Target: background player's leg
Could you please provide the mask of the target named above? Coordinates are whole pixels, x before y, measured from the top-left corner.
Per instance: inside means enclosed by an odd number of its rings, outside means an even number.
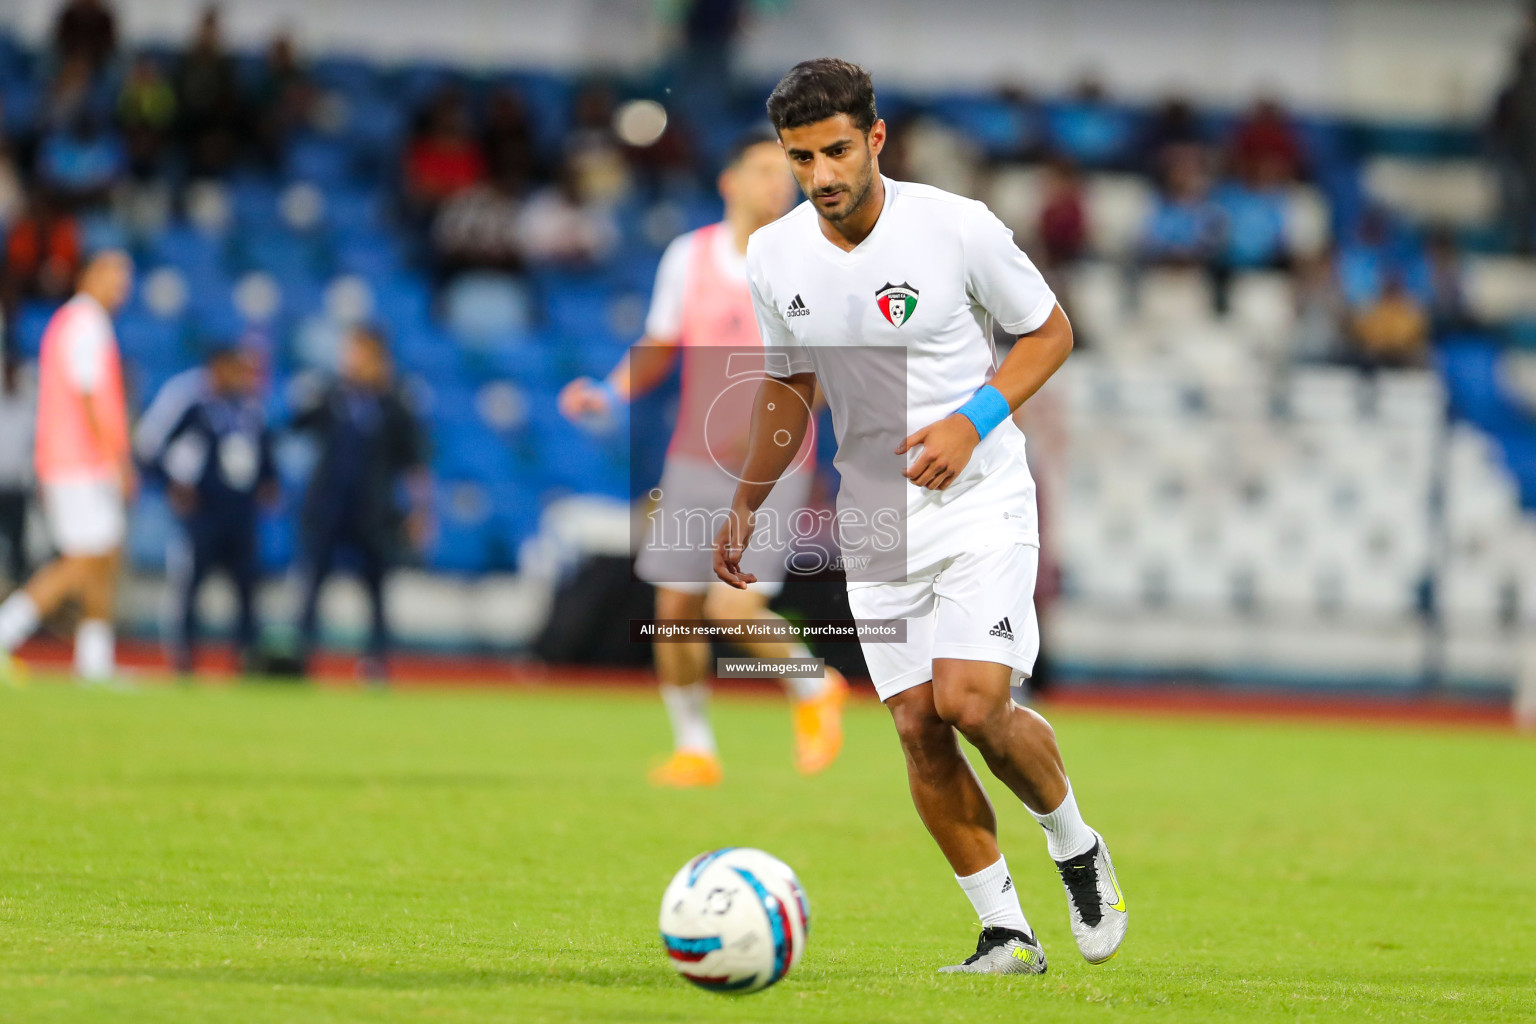
[[[387,613],[386,594],[387,574],[389,569],[388,552],[382,544],[360,541],[356,546],[360,561],[361,578],[368,596],[371,614],[369,638],[361,669],[365,679],[375,683],[383,682],[387,674],[387,660],[390,642]]]
[[[651,781],[659,785],[680,786],[711,785],[719,781],[721,774],[713,731],[708,716],[709,686],[705,679],[708,672],[709,644],[696,642],[679,643],[660,642],[653,644],[653,655],[661,693],[674,734],[674,754],[650,774]],[[657,585],[655,603],[657,619],[704,619],[705,592],[691,593]]]
[[[256,590],[258,579],[258,557],[255,536],[235,537],[229,541],[225,563],[234,586],[237,605],[237,620],[235,637],[237,664],[237,670],[243,673],[252,670],[259,630],[256,609]]]
[[[41,621],[56,610],[66,598],[80,591],[89,573],[89,558],[65,555],[58,558],[40,569],[23,588],[10,595],[0,606],[0,653],[9,653],[31,636]]]
[[[208,558],[204,545],[189,532],[178,539],[167,560],[171,597],[169,646],[173,670],[181,674],[192,673],[194,666],[198,627],[197,596],[208,569]]]
[[[114,617],[120,552],[115,550],[107,554],[89,558],[80,594],[83,615],[76,632],[74,668],[77,676],[83,681],[100,682],[111,679],[116,674]]]
[[[300,568],[300,613],[298,625],[299,639],[299,657],[308,672],[308,663],[314,652],[318,639],[318,606],[324,585],[333,567],[336,544],[328,531],[324,535],[317,531],[306,540]]]
[[[843,744],[842,710],[847,694],[847,683],[836,670],[828,667],[823,676],[785,676],[784,683],[794,702],[795,764],[804,774],[813,774],[827,768],[836,758]],[[719,584],[711,587],[706,600],[706,615],[713,620],[763,620],[783,622],[782,617],[768,608],[769,596],[760,590],[739,590]],[[738,645],[753,656],[768,659],[811,658],[813,654],[803,642],[749,640]]]

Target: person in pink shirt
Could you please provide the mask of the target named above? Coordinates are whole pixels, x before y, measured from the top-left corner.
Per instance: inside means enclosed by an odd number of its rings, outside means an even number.
[[[120,554],[126,527],[125,506],[135,493],[137,482],[132,460],[121,362],[111,317],[132,292],[133,264],[121,250],[103,250],[88,260],[78,276],[76,295],[58,309],[44,331],[39,359],[34,462],[46,522],[59,555],[0,605],[0,678],[18,678],[11,654],[65,599],[76,598],[82,610],[75,643],[75,675],[84,682],[106,683],[115,675],[115,642],[112,622]]]
[[[776,138],[766,133],[744,137],[733,149],[717,183],[725,205],[725,220],[677,237],[663,254],[644,337],[602,382],[583,377],[569,383],[560,395],[560,410],[572,421],[599,416],[666,381],[681,354],[682,385],[678,414],[650,521],[652,528],[636,562],[636,574],[656,587],[656,618],[690,620],[780,620],[767,603],[782,588],[787,552],[763,551],[756,585],[738,592],[714,580],[708,540],[690,549],[658,543],[658,527],[727,509],[746,448],[753,399],[765,364],[744,266],[748,236],[786,212],[793,198],[793,184]],[[655,663],[674,735],[674,753],[650,774],[653,784],[678,788],[718,784],[722,771],[708,714],[708,642],[656,642]],[[841,710],[848,688],[837,670],[827,667],[824,675],[784,678],[794,706],[795,764],[806,775],[831,765],[842,744]],[[769,501],[784,523],[807,503],[812,482],[810,441]],[[740,644],[753,656],[767,659],[809,658],[804,644],[760,641]]]

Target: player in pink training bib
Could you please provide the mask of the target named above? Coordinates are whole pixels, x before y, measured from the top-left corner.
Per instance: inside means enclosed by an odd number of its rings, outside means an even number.
[[[659,267],[644,337],[602,382],[583,377],[568,384],[559,397],[562,412],[573,421],[600,415],[664,382],[681,354],[682,384],[678,415],[660,485],[653,490],[648,532],[635,565],[638,576],[655,586],[657,619],[782,621],[767,605],[782,587],[789,551],[785,545],[765,545],[751,555],[759,583],[740,592],[719,584],[712,571],[712,523],[729,508],[747,448],[753,398],[766,373],[744,265],[747,240],[754,231],[778,218],[790,204],[794,190],[776,139],[765,133],[745,137],[733,149],[717,183],[726,208],[724,220],[678,237],[669,245]],[[674,734],[674,752],[650,774],[654,784],[682,787],[716,784],[722,771],[708,714],[709,645],[703,642],[659,642],[654,645],[656,668]],[[833,762],[842,744],[841,711],[847,683],[830,667],[824,676],[785,677],[784,683],[793,701],[797,768],[810,775]],[[782,524],[806,505],[813,479],[809,438],[767,502]],[[804,644],[760,641],[740,645],[760,658],[809,658]]]
[[[35,631],[40,621],[71,597],[78,599],[84,612],[76,632],[75,673],[84,682],[106,683],[115,675],[115,643],[112,621],[118,568],[126,524],[125,506],[135,494],[136,478],[131,457],[122,368],[111,317],[132,292],[133,266],[126,253],[111,249],[95,255],[80,272],[77,294],[57,310],[46,328],[41,343],[34,457],[44,515],[59,555],[0,605],[0,675],[17,675],[10,653]]]

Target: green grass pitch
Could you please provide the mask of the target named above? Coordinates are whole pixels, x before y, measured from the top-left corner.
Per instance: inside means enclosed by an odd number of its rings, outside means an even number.
[[[1087,818],[1110,838],[1133,918],[1118,959],[1092,968],[1075,953],[1060,889],[1034,822],[994,784],[1013,875],[1052,962],[1046,977],[940,978],[933,969],[968,952],[976,935],[970,909],[908,803],[898,748],[884,711],[870,702],[852,708],[845,756],[824,776],[804,780],[790,769],[788,716],[782,702],[756,696],[715,701],[727,781],[713,792],[656,792],[642,780],[646,764],[664,746],[664,717],[655,696],[639,692],[324,692],[254,687],[113,694],[37,685],[0,694],[0,1021],[508,1022],[1303,1021],[1531,1021],[1536,1009],[1536,745],[1508,733],[1062,713],[1053,716]],[[674,975],[655,936],[658,898],[671,873],[695,852],[725,844],[761,845],[796,866],[812,899],[813,927],[806,960],[774,990],[737,1000],[696,991]]]

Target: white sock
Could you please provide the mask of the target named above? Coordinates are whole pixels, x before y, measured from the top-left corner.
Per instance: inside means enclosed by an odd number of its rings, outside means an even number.
[[[1032,935],[1020,904],[1016,888],[1012,882],[1004,857],[1000,856],[994,864],[970,876],[956,876],[956,880],[971,902],[984,927],[1003,927]]]
[[[791,696],[796,701],[804,701],[813,699],[819,696],[825,691],[828,684],[828,677],[824,675],[820,677],[807,676],[801,677],[785,677],[783,681]],[[815,657],[805,644],[794,644],[791,650],[790,657],[798,659]]]
[[[1056,861],[1062,861],[1085,853],[1093,847],[1097,840],[1095,835],[1082,819],[1069,781],[1066,796],[1056,809],[1044,815],[1030,811],[1046,832],[1049,856]]]
[[[107,620],[85,619],[79,623],[75,638],[74,667],[75,673],[81,680],[100,681],[112,678],[115,673],[115,638],[112,624]]]
[[[692,750],[716,753],[715,738],[708,717],[709,686],[702,681],[686,686],[663,684],[659,688],[673,728],[675,748],[679,750]]]
[[[18,647],[36,630],[39,622],[39,612],[36,604],[25,590],[18,590],[9,596],[0,606],[0,653],[8,653]]]

